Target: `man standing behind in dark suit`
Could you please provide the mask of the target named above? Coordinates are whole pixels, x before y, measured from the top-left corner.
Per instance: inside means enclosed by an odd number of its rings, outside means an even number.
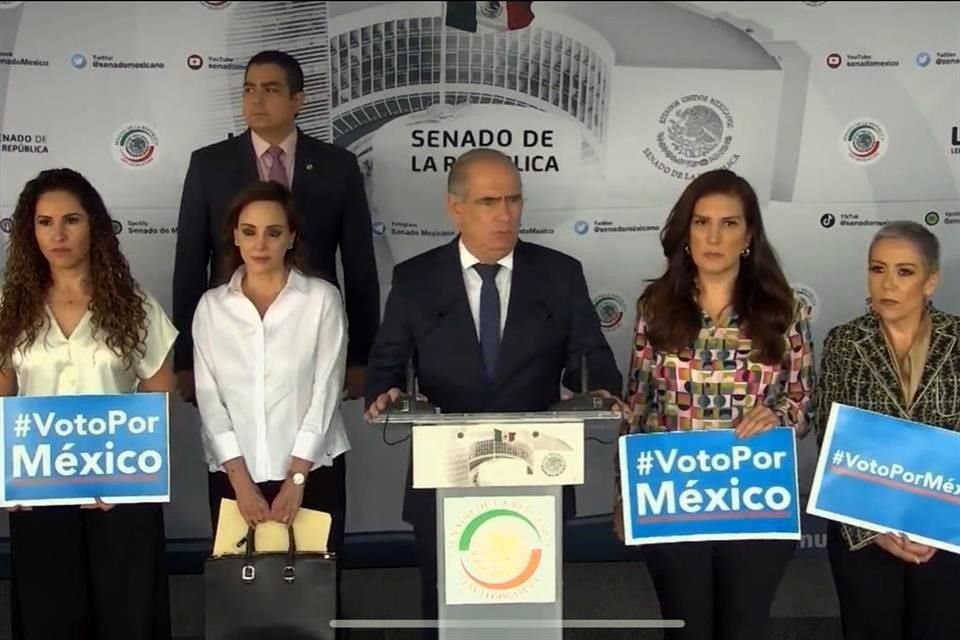
[[[208,287],[225,275],[218,273],[224,250],[220,245],[223,235],[222,220],[234,195],[252,182],[274,180],[291,188],[303,228],[301,232],[308,268],[337,284],[336,254],[339,247],[343,267],[345,304],[348,320],[347,397],[354,398],[362,396],[365,365],[380,318],[379,283],[373,247],[370,214],[357,158],[349,151],[308,136],[297,127],[295,120],[305,100],[303,70],[294,57],[279,51],[264,51],[251,58],[246,67],[243,94],[243,116],[249,128],[243,134],[194,151],[184,183],[180,208],[173,288],[173,321],[180,333],[175,349],[175,366],[182,396],[188,401],[194,401],[192,319],[199,300]]]
[[[445,413],[478,412],[532,412],[546,410],[560,399],[560,385],[579,389],[581,359],[585,354],[591,387],[606,396],[621,394],[622,379],[591,301],[580,262],[560,252],[518,240],[523,201],[521,178],[511,159],[497,150],[475,149],[459,157],[448,175],[448,211],[460,233],[457,240],[396,265],[383,319],[370,356],[366,386],[367,420],[373,420],[404,390],[407,363],[412,357],[421,393]],[[409,471],[402,518],[413,526],[421,575],[423,619],[436,619],[438,608],[434,491],[412,488]],[[568,518],[573,512],[572,486],[564,494],[564,513]]]

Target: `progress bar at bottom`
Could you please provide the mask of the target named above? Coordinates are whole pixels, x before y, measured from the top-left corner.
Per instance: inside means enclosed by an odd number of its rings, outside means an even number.
[[[419,629],[434,628],[457,629],[544,629],[557,628],[606,629],[667,629],[682,628],[686,625],[680,620],[630,619],[539,620],[493,620],[487,619],[467,620],[439,620],[385,619],[336,619],[331,621],[330,626],[334,628],[373,629]]]

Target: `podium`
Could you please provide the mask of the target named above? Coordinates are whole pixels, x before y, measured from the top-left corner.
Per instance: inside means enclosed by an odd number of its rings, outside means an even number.
[[[606,409],[520,413],[453,414],[427,413],[389,416],[389,424],[412,426],[413,487],[436,490],[439,639],[444,640],[560,640],[563,636],[563,486],[584,483],[585,432],[620,421],[620,415]]]

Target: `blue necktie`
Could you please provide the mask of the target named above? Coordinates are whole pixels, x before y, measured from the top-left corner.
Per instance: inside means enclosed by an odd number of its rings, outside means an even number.
[[[500,298],[495,279],[500,268],[499,264],[478,264],[472,265],[483,281],[480,296],[479,322],[480,344],[487,372],[488,378],[492,379],[495,368],[500,339]]]

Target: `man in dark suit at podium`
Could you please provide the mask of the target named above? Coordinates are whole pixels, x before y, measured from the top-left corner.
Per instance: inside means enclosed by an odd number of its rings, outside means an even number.
[[[379,280],[375,261],[369,208],[357,159],[350,151],[315,139],[297,128],[296,118],[304,103],[304,75],[300,65],[291,55],[278,51],[266,51],[256,54],[247,64],[243,93],[243,116],[249,128],[241,135],[193,151],[185,180],[180,208],[173,285],[173,320],[179,332],[174,354],[180,393],[190,403],[194,400],[192,321],[199,299],[212,282],[230,277],[218,272],[223,253],[223,218],[233,197],[250,182],[274,180],[291,188],[302,227],[300,234],[309,268],[337,284],[336,253],[340,249],[344,280],[342,289],[349,323],[348,348],[347,397],[362,397],[365,364],[380,318]]]
[[[375,419],[405,388],[408,361],[413,358],[421,393],[444,413],[541,412],[560,400],[560,384],[578,390],[582,356],[586,356],[591,389],[619,396],[623,382],[591,301],[580,262],[560,252],[518,240],[523,201],[521,178],[510,158],[496,150],[476,149],[463,154],[452,167],[448,179],[448,211],[460,233],[456,240],[397,265],[380,327],[368,363],[366,393],[367,419]],[[412,475],[409,470],[402,518],[413,526],[421,575],[423,619],[436,619],[438,609],[434,491],[411,488]],[[574,515],[572,487],[564,487],[564,519]]]

